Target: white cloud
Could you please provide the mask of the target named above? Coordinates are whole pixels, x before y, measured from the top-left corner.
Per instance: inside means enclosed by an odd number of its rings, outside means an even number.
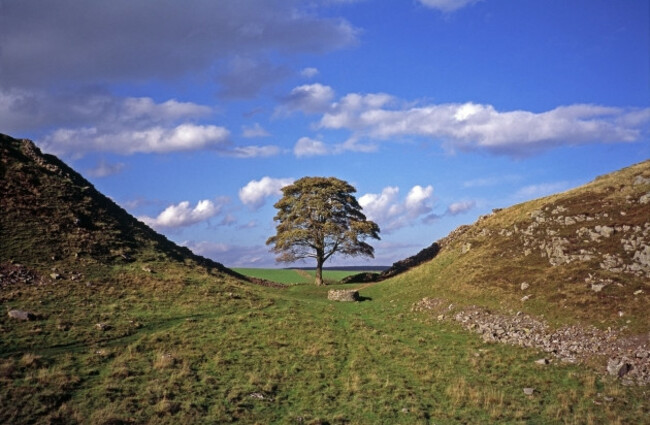
[[[239,190],[239,197],[242,203],[243,203],[252,209],[258,209],[263,206],[267,197],[281,195],[281,189],[286,186],[292,184],[294,180],[291,178],[273,178],[266,176],[259,180],[260,181],[252,180]]]
[[[242,136],[246,138],[255,138],[266,137],[270,136],[270,133],[262,127],[259,123],[256,123],[252,126],[242,126]]]
[[[39,143],[45,150],[58,155],[67,154],[72,154],[79,156],[92,151],[112,152],[127,155],[137,153],[167,153],[175,151],[186,151],[204,149],[224,150],[228,148],[229,132],[226,128],[210,125],[182,124],[172,128],[167,128],[159,126],[135,130],[121,129],[116,132],[95,127],[71,129],[59,129],[47,136]]]
[[[414,217],[430,212],[431,208],[430,201],[433,194],[433,188],[431,185],[424,187],[416,184],[409,192],[405,201],[405,208],[408,215]]]
[[[398,198],[400,188],[391,186],[385,187],[380,194],[366,194],[362,196],[358,200],[363,209],[364,214],[371,220],[376,222],[384,232],[388,232],[413,224],[432,210],[432,202],[433,188],[431,185],[424,187],[416,185],[409,192],[403,202],[400,202]]]
[[[294,147],[294,153],[296,157],[306,157],[326,155],[332,152],[330,149],[324,142],[306,137],[301,137],[297,142]]]
[[[250,146],[234,147],[229,149],[222,152],[224,155],[231,156],[238,158],[244,158],[267,157],[274,156],[280,153],[280,148],[276,146],[272,145],[259,146],[251,145]]]
[[[436,104],[421,106],[407,106],[401,109],[397,107],[396,99],[386,94],[372,94],[368,95],[350,94],[344,97],[322,116],[319,124],[320,128],[349,130],[353,132],[353,139],[391,140],[409,136],[419,136],[442,142],[447,148],[467,150],[486,150],[494,153],[521,156],[530,155],[557,146],[590,143],[638,141],[650,120],[650,109],[617,108],[579,104],[559,107],[546,112],[536,113],[522,110],[499,112],[491,105],[470,103],[458,104]]]
[[[140,129],[191,120],[208,117],[214,112],[210,107],[190,102],[182,102],[172,99],[159,103],[148,97],[123,97],[113,96],[100,91],[87,91],[70,94],[57,94],[53,95],[37,90],[13,89],[9,90],[0,90],[0,128],[7,132],[14,132],[48,130],[53,127],[72,129],[77,129],[91,123],[93,127],[99,127],[112,130],[129,128]]]
[[[189,226],[206,220],[215,216],[220,213],[222,207],[221,203],[216,204],[210,200],[200,200],[193,209],[188,201],[183,201],[176,205],[170,205],[156,217],[142,216],[137,218],[152,228],[176,228]]]
[[[330,109],[332,101],[334,98],[334,90],[330,87],[318,83],[296,86],[283,100],[282,105],[275,109],[275,116],[287,115],[295,111],[300,111],[304,113],[321,113]]]
[[[440,10],[444,12],[451,12],[472,4],[476,3],[482,0],[417,0],[422,4],[427,7],[428,7]]]
[[[108,163],[105,159],[101,159],[94,168],[88,170],[88,175],[95,177],[105,177],[116,174],[120,173],[124,169],[125,165],[124,163]]]
[[[300,75],[305,78],[312,78],[319,74],[319,70],[316,68],[310,67],[308,67],[301,70]]]
[[[476,206],[476,201],[458,201],[460,202],[455,202],[449,205],[447,209],[447,214],[452,216],[461,214],[466,212],[472,209]]]

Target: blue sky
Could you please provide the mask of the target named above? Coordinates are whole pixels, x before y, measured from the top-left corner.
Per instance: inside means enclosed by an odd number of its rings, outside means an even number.
[[[264,241],[274,233],[274,207],[282,186],[304,176],[334,176],[352,183],[367,216],[380,224],[382,240],[375,243],[375,260],[333,258],[330,264],[385,265],[414,254],[460,225],[496,209],[581,185],[597,176],[650,158],[650,7],[647,0],[293,0],[149,1],[6,0],[0,3],[0,132],[33,140],[45,151],[60,156],[125,209],[172,240],[229,266],[266,267],[277,266]]]

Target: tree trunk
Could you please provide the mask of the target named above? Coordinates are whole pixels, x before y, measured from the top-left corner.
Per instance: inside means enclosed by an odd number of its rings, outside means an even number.
[[[324,261],[321,255],[317,259],[317,264],[315,273],[316,277],[315,282],[317,286],[321,286],[325,284],[324,283],[322,277],[322,270]]]

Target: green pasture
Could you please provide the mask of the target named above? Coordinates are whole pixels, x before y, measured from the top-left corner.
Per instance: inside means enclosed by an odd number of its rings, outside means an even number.
[[[289,269],[257,268],[233,268],[233,270],[245,276],[253,277],[290,285],[313,283],[315,279],[315,270]],[[354,270],[339,270],[325,269],[323,272],[323,279],[329,284],[336,283],[348,276],[360,273],[362,271]]]
[[[131,265],[103,275],[87,285],[77,282],[62,282],[45,288],[36,286],[5,289],[2,294],[3,308],[35,309],[43,318],[32,322],[11,321],[5,314],[0,317],[0,423],[23,424],[214,424],[221,423],[260,424],[602,424],[646,423],[650,410],[645,387],[626,387],[585,366],[554,363],[543,367],[534,363],[543,354],[531,349],[484,343],[480,338],[427,313],[410,311],[413,303],[432,290],[415,276],[405,275],[400,282],[389,281],[360,287],[364,302],[338,303],[326,300],[329,287],[296,284],[286,289],[265,288],[202,272],[159,267],[154,275]],[[522,388],[535,388],[534,395],[526,395]]]

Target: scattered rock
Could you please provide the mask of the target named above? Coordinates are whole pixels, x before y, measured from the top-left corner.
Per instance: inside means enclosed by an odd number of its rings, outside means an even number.
[[[461,253],[464,254],[465,254],[470,251],[471,247],[472,247],[471,243],[466,243],[462,245],[461,249]]]
[[[150,267],[144,266],[143,267],[142,265],[141,270],[148,273],[153,273],[153,271]]]
[[[535,389],[533,388],[523,388],[523,390],[524,394],[530,396],[534,394],[535,393]]]
[[[548,359],[544,358],[537,360],[534,362],[539,365],[548,365],[550,363]]]
[[[53,280],[57,280],[61,278],[61,275],[58,273],[53,272],[53,273],[50,274],[50,278]]]
[[[359,301],[360,298],[358,290],[329,290],[328,293],[328,300],[350,302]]]
[[[526,282],[522,282],[520,288],[521,286],[521,290],[524,291],[530,287],[530,285]]]

